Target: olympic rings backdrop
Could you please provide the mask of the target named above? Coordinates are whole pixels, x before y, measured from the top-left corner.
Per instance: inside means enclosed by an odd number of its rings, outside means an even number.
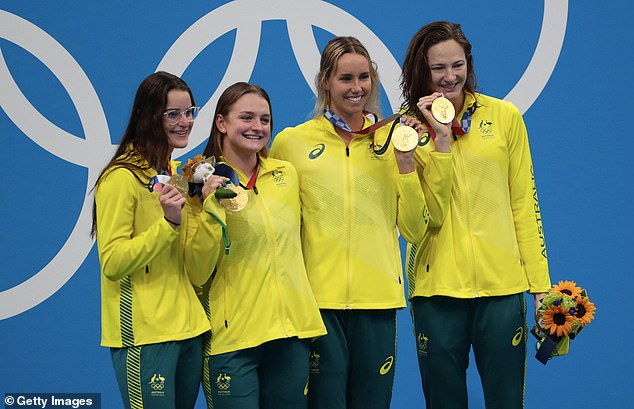
[[[624,106],[632,94],[632,2],[617,0],[607,3],[584,0],[485,1],[417,2],[396,3],[381,1],[254,0],[173,2],[160,0],[149,2],[23,1],[3,0],[0,4],[0,130],[3,161],[0,281],[0,392],[100,392],[104,408],[122,408],[108,349],[100,347],[99,270],[96,248],[89,236],[93,185],[98,174],[111,155],[126,125],[135,89],[143,78],[160,68],[182,76],[192,88],[201,111],[187,149],[175,153],[186,158],[201,152],[210,128],[214,104],[224,88],[236,81],[254,81],[271,93],[276,132],[308,119],[314,100],[313,84],[321,49],[333,35],[354,35],[367,46],[381,74],[384,115],[399,107],[399,68],[411,36],[427,21],[446,19],[461,23],[472,44],[481,92],[513,101],[524,114],[530,138],[553,282],[570,279],[585,287],[598,308],[595,320],[571,345],[571,353],[542,365],[534,359],[533,339],[529,337],[526,408],[572,405],[594,408],[630,408],[634,390],[630,286],[634,284],[629,256],[631,241],[632,181],[630,115]],[[393,408],[424,408],[409,310],[399,312],[399,335]],[[473,361],[469,371],[470,408],[485,407]]]

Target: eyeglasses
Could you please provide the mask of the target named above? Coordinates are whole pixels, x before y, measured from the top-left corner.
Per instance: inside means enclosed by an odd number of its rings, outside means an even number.
[[[171,109],[164,112],[163,115],[169,124],[173,124],[179,121],[183,114],[187,120],[192,121],[195,119],[200,108],[201,107],[193,106],[188,108],[183,111],[176,109]]]

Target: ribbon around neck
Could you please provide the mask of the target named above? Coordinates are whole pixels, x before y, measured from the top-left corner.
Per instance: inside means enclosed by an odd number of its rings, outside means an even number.
[[[455,117],[451,124],[451,129],[455,136],[461,136],[469,132],[471,125],[472,116],[475,109],[474,105],[465,111],[462,116],[460,124]],[[430,137],[434,140],[436,139],[436,134],[433,128],[425,120]]]
[[[358,135],[365,135],[374,131],[391,122],[394,122],[390,130],[385,144],[379,149],[375,149],[374,136],[372,142],[372,149],[375,154],[380,155],[385,153],[390,143],[393,131],[395,127],[402,115],[397,113],[389,116],[363,129],[356,131],[351,130],[348,124],[339,117],[335,112],[330,109],[324,109],[324,117],[328,119],[333,125],[345,131]],[[377,119],[377,115],[368,111],[363,111],[364,116],[372,115]]]

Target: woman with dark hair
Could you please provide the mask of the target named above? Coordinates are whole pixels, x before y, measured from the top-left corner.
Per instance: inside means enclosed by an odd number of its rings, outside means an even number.
[[[237,179],[232,177],[239,193],[235,203],[216,199],[212,194],[220,184],[208,180],[202,188],[202,209],[200,223],[196,236],[202,239],[199,253],[205,252],[205,256],[197,258],[198,271],[215,271],[203,291],[211,325],[211,339],[206,341],[203,386],[209,407],[216,409],[293,409],[306,407],[310,340],[326,333],[303,263],[300,234],[300,205],[297,173],[290,163],[267,157],[267,145],[270,140],[273,122],[269,95],[257,85],[240,82],[227,88],[218,100],[210,137],[203,155],[208,158],[213,156],[236,172]],[[230,246],[225,249],[220,225],[224,227]]]
[[[96,181],[92,231],[96,236],[101,267],[102,311],[102,345],[110,348],[115,371],[125,408],[191,409],[195,405],[202,372],[202,334],[209,331],[209,323],[192,284],[201,286],[210,275],[203,272],[198,276],[186,273],[184,251],[187,228],[187,215],[185,198],[175,187],[166,182],[176,168],[170,160],[173,149],[186,147],[197,110],[191,91],[185,82],[172,74],[157,72],[147,77],[138,87],[128,125],[116,153]]]
[[[476,82],[471,46],[458,24],[441,21],[425,25],[413,37],[406,53],[401,82],[405,111],[426,122],[431,137],[423,138],[415,154],[430,213],[430,229],[424,239],[408,246],[409,289],[423,389],[428,408],[464,408],[468,406],[466,372],[472,347],[481,380],[487,408],[523,408],[524,398],[527,332],[525,290],[533,294],[536,308],[550,287],[550,283],[541,218],[527,133],[521,113],[511,103],[475,92]],[[444,124],[434,118],[432,103],[441,96],[447,98],[457,114],[457,120]]]
[[[378,113],[379,80],[376,68],[366,48],[355,37],[334,37],[322,52],[319,72],[316,78],[317,100],[315,108],[315,118],[295,127],[286,129],[277,135],[272,146],[272,156],[289,161],[296,167],[300,180],[303,249],[307,272],[329,334],[311,343],[309,407],[329,409],[358,408],[389,408],[391,399],[396,353],[396,310],[405,307],[405,302],[398,232],[408,241],[419,242],[426,230],[427,212],[420,182],[415,171],[413,149],[403,152],[393,149],[388,137],[396,123],[374,123]],[[421,122],[406,118],[402,122],[419,127]]]

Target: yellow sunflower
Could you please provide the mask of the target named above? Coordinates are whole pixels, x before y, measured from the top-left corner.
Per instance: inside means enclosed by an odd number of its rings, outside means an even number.
[[[551,335],[555,334],[560,337],[566,335],[571,331],[574,320],[572,315],[569,314],[569,311],[564,308],[560,305],[552,305],[542,313],[544,329],[548,331]]]
[[[578,287],[574,281],[559,281],[558,285],[554,285],[551,291],[552,292],[564,294],[570,296],[571,298],[580,297],[582,290],[583,292],[582,288]]]
[[[580,323],[582,327],[591,322],[594,318],[594,314],[596,307],[586,296],[577,298],[576,312],[573,318]]]

